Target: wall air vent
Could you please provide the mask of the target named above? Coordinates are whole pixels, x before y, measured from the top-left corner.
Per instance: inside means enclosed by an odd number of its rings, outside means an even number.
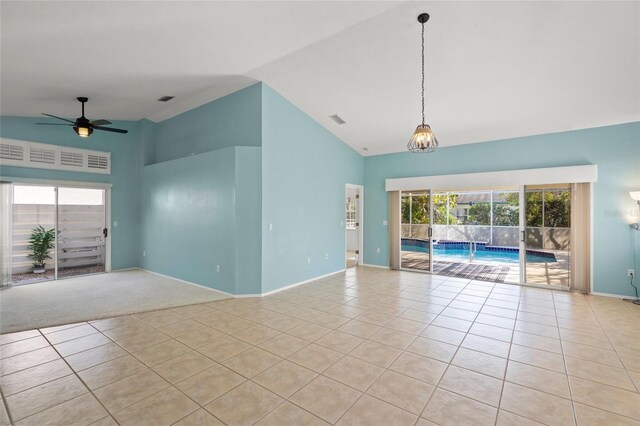
[[[109,157],[105,155],[101,155],[89,154],[88,157],[88,167],[94,169],[101,169],[106,170],[109,166]]]
[[[159,98],[158,101],[163,102],[167,102],[173,99],[175,97],[173,96],[166,96],[166,95]]]
[[[0,166],[9,166],[69,171],[104,174],[110,174],[111,166],[111,153],[77,148],[19,140],[0,138]]]
[[[38,147],[32,146],[29,149],[29,160],[30,162],[50,164],[55,164],[56,156],[56,151],[42,147]]]
[[[79,167],[83,167],[83,155],[77,152],[61,151],[60,156],[60,164],[66,166]]]
[[[0,159],[19,161],[24,161],[24,147],[22,146],[8,143],[6,144],[0,144]]]
[[[333,121],[340,125],[346,124],[346,122],[338,115],[336,114],[328,116],[333,120]]]

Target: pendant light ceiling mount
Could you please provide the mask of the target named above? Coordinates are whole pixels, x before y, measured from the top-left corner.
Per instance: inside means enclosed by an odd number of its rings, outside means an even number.
[[[439,144],[429,125],[425,123],[425,87],[424,89],[425,75],[424,36],[424,26],[431,16],[427,13],[422,13],[416,17],[422,28],[421,38],[422,44],[422,122],[416,129],[412,137],[407,145],[408,151],[415,153],[427,153],[435,151],[438,148]]]
[[[429,20],[430,16],[428,13],[420,13],[422,14],[418,15],[417,19],[419,23],[424,24]]]

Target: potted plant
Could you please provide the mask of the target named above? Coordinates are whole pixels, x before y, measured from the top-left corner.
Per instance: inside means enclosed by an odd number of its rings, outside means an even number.
[[[45,273],[45,265],[46,259],[52,259],[49,255],[50,250],[54,247],[54,240],[55,238],[54,229],[46,230],[40,225],[33,229],[29,243],[28,249],[32,250],[29,256],[33,261],[34,273]]]

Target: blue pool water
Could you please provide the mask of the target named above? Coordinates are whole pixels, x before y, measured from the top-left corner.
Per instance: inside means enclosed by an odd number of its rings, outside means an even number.
[[[515,264],[519,263],[519,251],[506,251],[492,250],[488,248],[483,250],[479,249],[476,252],[474,258],[478,260],[511,263]],[[460,261],[468,261],[470,256],[468,249],[452,248],[445,248],[434,245],[434,258],[439,258],[443,260]],[[543,263],[556,262],[555,256],[551,255],[543,256],[535,253],[527,251],[526,261],[529,263]],[[423,252],[424,253],[428,252],[428,247],[420,246],[409,244],[402,244],[401,249],[404,251]]]

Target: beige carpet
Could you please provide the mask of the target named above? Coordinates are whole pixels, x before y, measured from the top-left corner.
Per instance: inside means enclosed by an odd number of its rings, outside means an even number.
[[[139,270],[131,270],[12,287],[0,290],[0,334],[65,324],[172,307],[208,302],[228,298],[225,294],[192,285]]]

